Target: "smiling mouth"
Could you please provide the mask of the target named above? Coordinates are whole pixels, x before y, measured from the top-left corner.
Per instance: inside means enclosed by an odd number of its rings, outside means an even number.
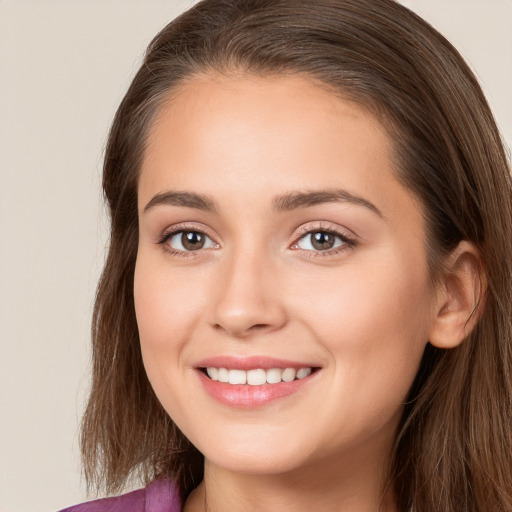
[[[278,384],[284,382],[288,383],[297,380],[304,379],[319,369],[313,367],[291,368],[278,368],[264,369],[260,368],[248,370],[210,367],[200,369],[208,378],[213,381],[235,385],[240,385],[261,386],[267,384]]]

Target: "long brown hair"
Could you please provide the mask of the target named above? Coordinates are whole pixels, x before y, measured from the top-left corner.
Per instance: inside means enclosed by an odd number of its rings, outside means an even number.
[[[392,0],[204,0],[165,27],[151,42],[142,65],[117,111],[106,148],[103,185],[111,216],[111,236],[108,256],[98,289],[93,320],[93,374],[92,389],[82,426],[82,450],[87,481],[110,492],[119,490],[130,476],[141,476],[144,481],[165,476],[175,479],[185,497],[202,479],[202,457],[172,422],[154,395],[143,368],[133,301],[133,279],[138,237],[137,210],[137,179],[150,125],[173,88],[198,73],[213,70],[223,73],[241,71],[258,74],[299,73],[370,110],[382,121],[395,143],[397,177],[421,199],[427,227],[428,253],[431,273],[434,280],[446,255],[462,240],[470,241],[480,250],[487,283],[485,306],[477,327],[459,347],[445,351],[428,345],[405,407],[390,467],[390,482],[394,486],[400,510],[422,512],[512,511],[512,189],[509,164],[493,117],[474,75],[451,44],[421,18]]]

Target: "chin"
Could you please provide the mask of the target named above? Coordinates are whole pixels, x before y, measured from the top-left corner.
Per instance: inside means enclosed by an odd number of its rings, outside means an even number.
[[[233,473],[251,475],[274,475],[288,473],[294,471],[295,469],[303,467],[303,461],[297,457],[297,453],[288,455],[284,453],[268,453],[256,455],[251,453],[224,453],[220,454],[214,452],[211,457],[205,456],[205,459],[216,466]]]
[[[283,438],[283,436],[271,436],[266,430],[260,428],[257,438],[244,436],[239,434],[216,436],[211,442],[205,441],[203,435],[203,442],[195,444],[207,461],[230,472],[245,474],[270,475],[289,472],[303,465],[306,459],[304,445],[296,438],[292,438],[289,434]]]

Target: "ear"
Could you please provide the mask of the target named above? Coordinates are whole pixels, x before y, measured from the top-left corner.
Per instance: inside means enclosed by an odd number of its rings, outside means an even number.
[[[435,316],[430,329],[429,342],[436,347],[445,349],[457,347],[471,332],[477,323],[482,313],[485,303],[486,281],[485,274],[479,253],[473,244],[463,240],[448,257],[446,261],[436,297]]]

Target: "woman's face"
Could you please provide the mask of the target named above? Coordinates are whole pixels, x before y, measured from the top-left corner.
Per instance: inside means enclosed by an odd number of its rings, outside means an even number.
[[[152,127],[138,187],[140,236],[135,276],[135,303],[145,369],[157,396],[173,420],[213,465],[234,471],[263,474],[280,473],[303,467],[365,456],[387,458],[401,411],[428,339],[434,294],[427,273],[425,228],[417,199],[396,180],[391,141],[379,121],[359,107],[332,95],[311,82],[299,77],[225,77],[204,75],[175,90]]]

